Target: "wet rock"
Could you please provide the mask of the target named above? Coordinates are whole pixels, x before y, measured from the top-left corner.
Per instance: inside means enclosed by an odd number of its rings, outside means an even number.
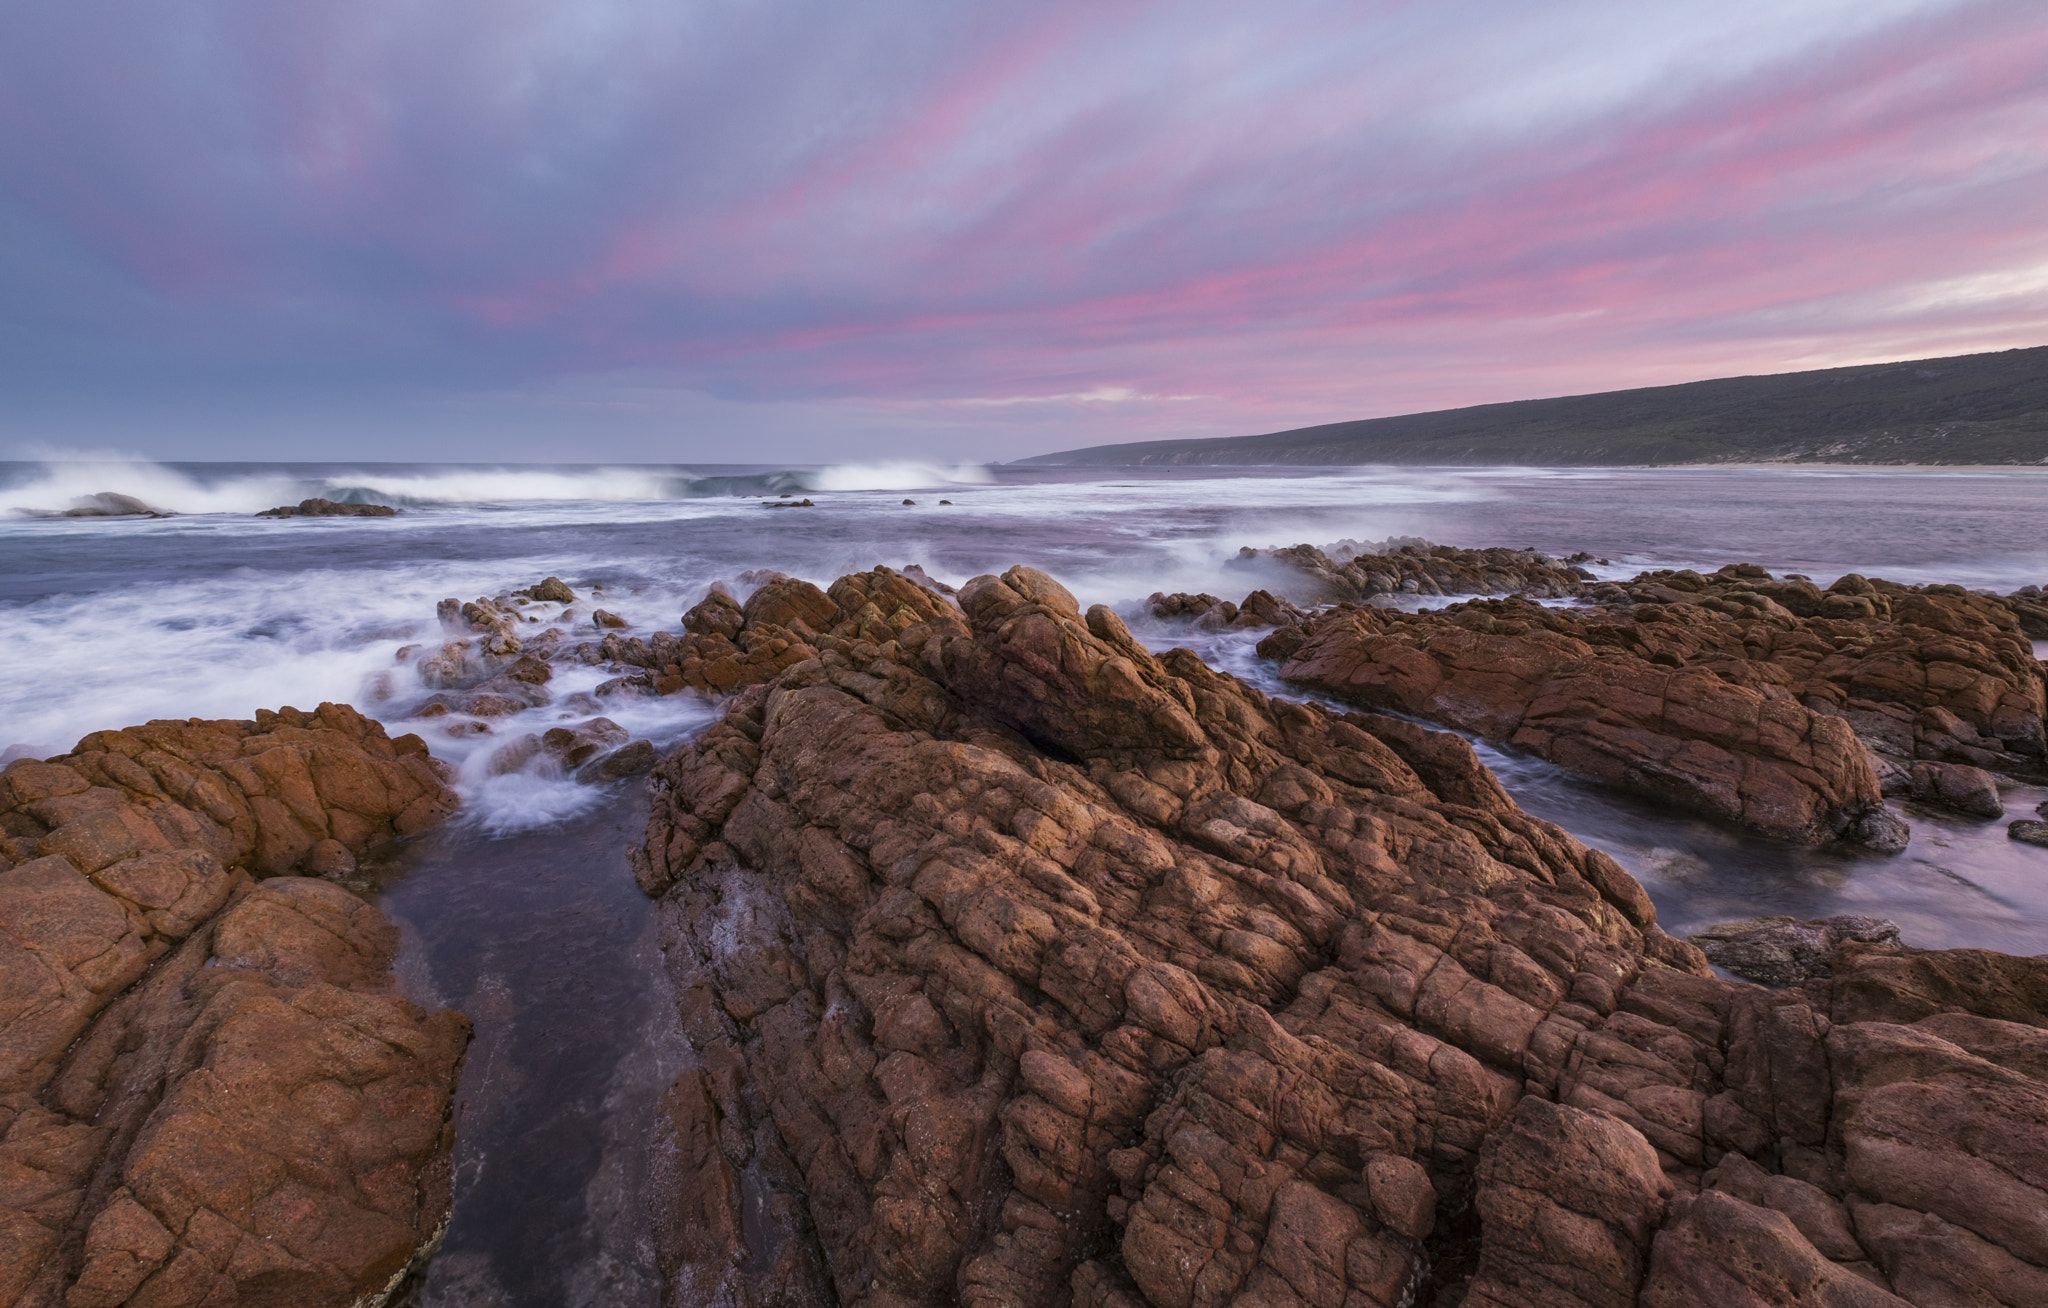
[[[321,497],[312,497],[294,506],[283,506],[259,513],[254,516],[273,518],[349,516],[356,517],[394,517],[399,511],[392,506],[363,503],[340,503]]]
[[[1193,618],[1195,627],[1203,630],[1276,628],[1299,626],[1309,615],[1288,601],[1264,590],[1257,590],[1248,595],[1242,604],[1231,603],[1206,594],[1155,593],[1147,599],[1146,606],[1153,616],[1160,619]]]
[[[0,1303],[77,1305],[356,1302],[385,1292],[444,1222],[449,1199],[450,1099],[469,1028],[460,1013],[428,1013],[396,994],[389,973],[399,934],[374,908],[328,882],[270,875],[294,869],[343,873],[377,840],[439,820],[453,804],[415,736],[395,741],[347,707],[323,705],[316,715],[285,709],[252,722],[166,721],[88,736],[69,756],[11,764],[0,776],[0,820],[13,835],[0,865],[0,1249]]]
[[[630,733],[609,718],[597,717],[571,727],[552,727],[540,737],[541,747],[566,770],[573,771],[591,760],[624,744],[630,739]]]
[[[1417,538],[1398,538],[1376,543],[1340,542],[1326,551],[1307,544],[1264,550],[1241,548],[1235,564],[1246,567],[1277,566],[1310,602],[1368,601],[1387,595],[1496,595],[1516,593],[1559,597],[1576,596],[1593,574],[1533,550],[1485,549],[1471,550],[1439,545]]]
[[[515,593],[524,595],[532,600],[568,604],[576,603],[576,597],[572,589],[558,577],[550,575],[542,581]]]
[[[600,629],[624,629],[630,627],[630,622],[618,614],[600,608],[593,611],[591,616],[593,625]]]
[[[1155,592],[1146,600],[1146,606],[1153,616],[1165,620],[1186,617],[1198,617],[1225,603],[1217,597],[1204,593],[1200,594]],[[1231,606],[1234,614],[1235,606]]]
[[[1776,988],[1797,985],[1814,978],[1832,976],[1831,963],[1836,948],[1845,941],[1881,944],[1900,943],[1900,928],[1890,921],[1862,916],[1846,915],[1803,921],[1786,916],[1756,918],[1713,926],[1688,937],[1714,964],[1748,980]]]
[[[1918,762],[1910,770],[1910,794],[1916,798],[1974,816],[1993,819],[2003,816],[2004,808],[1995,779],[1982,769],[1964,765],[1936,762]]]
[[[2048,848],[2048,821],[2021,819],[2008,824],[2008,835],[2011,840],[2027,844]]]
[[[136,497],[116,492],[100,492],[74,499],[69,507],[54,514],[33,513],[29,516],[52,516],[72,518],[127,516],[167,517],[174,515],[153,507]]]
[[[657,755],[651,743],[643,739],[634,741],[585,765],[576,772],[576,781],[585,784],[602,784],[644,774],[652,768],[657,760]]]

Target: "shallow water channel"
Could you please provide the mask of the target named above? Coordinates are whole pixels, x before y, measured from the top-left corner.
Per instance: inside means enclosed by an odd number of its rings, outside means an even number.
[[[635,781],[592,810],[545,830],[493,837],[461,823],[417,842],[376,873],[378,903],[404,931],[400,984],[421,1003],[457,1006],[476,1026],[458,1093],[455,1204],[443,1245],[408,1302],[421,1308],[635,1307],[659,1303],[660,1287],[649,1230],[650,1160],[659,1094],[682,1068],[683,1045],[655,938],[653,905],[632,881],[625,854],[644,829],[648,797]]]

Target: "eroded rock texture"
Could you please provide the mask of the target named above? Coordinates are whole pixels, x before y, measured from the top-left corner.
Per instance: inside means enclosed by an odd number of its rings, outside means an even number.
[[[1841,839],[1891,849],[1904,843],[1904,823],[1884,810],[1880,793],[1906,793],[1983,817],[2001,812],[1992,770],[2036,776],[2046,764],[2043,674],[2008,602],[1948,585],[1909,589],[1850,576],[1825,592],[1802,581],[1773,582],[1762,569],[1732,567],[1713,577],[1655,573],[1604,609],[1551,610],[1522,600],[1476,601],[1418,614],[1349,607],[1268,639],[1261,652],[1283,661],[1283,679],[1350,702],[1415,714],[1539,755],[1582,775],[1788,839],[1817,842]]]
[[[861,579],[862,609],[818,616],[816,654],[734,697],[724,721],[656,769],[658,794],[637,873],[659,907],[697,1068],[671,1087],[664,1264],[672,1304],[1042,1305],[1492,1305],[2037,1303],[2048,1198],[2048,961],[1844,945],[1828,980],[1781,992],[1715,979],[1696,950],[1661,933],[1646,895],[1619,865],[1515,807],[1462,740],[1397,720],[1274,701],[1179,651],[1153,658],[1105,607],[1085,612],[1049,577],[1019,568],[892,611],[871,598],[908,584],[879,570]]]
[[[448,1208],[449,1100],[469,1028],[460,1013],[427,1013],[396,994],[389,976],[398,933],[375,909],[331,883],[281,873],[346,871],[369,844],[438,821],[455,803],[415,738],[387,739],[381,728],[347,708],[325,704],[313,715],[286,709],[253,722],[169,721],[88,736],[71,754],[43,762],[17,761],[0,774],[0,820],[8,833],[0,863],[0,1304],[94,1308],[215,1304],[345,1305],[381,1297],[440,1226]]]
[[[1240,550],[1237,563],[1256,566],[1268,560],[1288,568],[1308,599],[1319,602],[1364,600],[1393,595],[1494,595],[1520,593],[1543,597],[1576,595],[1594,575],[1578,565],[1590,558],[1584,554],[1565,562],[1531,549],[1464,549],[1411,538],[1366,545],[1330,546],[1332,553],[1305,543],[1285,548]]]

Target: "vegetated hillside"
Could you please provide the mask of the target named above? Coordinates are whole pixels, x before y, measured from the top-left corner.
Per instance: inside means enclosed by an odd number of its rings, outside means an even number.
[[[1738,378],[1341,422],[1254,436],[1154,441],[1093,447],[1021,460],[1028,464],[1141,465],[1260,464],[1310,465],[1407,464],[1653,465],[1780,461],[1880,464],[2048,464],[2048,346],[1954,357]]]

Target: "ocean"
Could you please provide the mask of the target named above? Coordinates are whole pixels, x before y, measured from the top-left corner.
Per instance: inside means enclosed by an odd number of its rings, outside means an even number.
[[[586,705],[666,750],[716,718],[717,706],[694,695],[595,700],[605,669],[557,664],[555,702],[467,735],[413,715],[429,693],[396,652],[438,638],[437,601],[497,594],[555,575],[643,629],[668,628],[716,582],[744,593],[746,573],[769,568],[820,582],[877,564],[918,565],[950,584],[1021,562],[1051,572],[1083,600],[1114,605],[1156,649],[1182,643],[1274,694],[1292,694],[1251,651],[1256,635],[1196,633],[1149,619],[1142,602],[1151,591],[1205,591],[1231,600],[1288,578],[1238,559],[1239,548],[1419,537],[1460,546],[1502,545],[1598,556],[1598,576],[1752,561],[1827,583],[1846,572],[2007,592],[2048,581],[2048,470],[1807,468],[1557,469],[1058,469],[884,463],[820,467],[173,464],[102,462],[0,464],[0,742],[9,758],[62,753],[83,733],[165,717],[248,717],[258,708],[349,701],[399,732],[418,730],[458,772],[463,815],[359,875],[405,933],[401,983],[418,1000],[464,1008],[478,1023],[461,1090],[457,1204],[446,1242],[415,1299],[422,1304],[655,1304],[660,1286],[643,1215],[660,1191],[641,1142],[678,1047],[648,905],[624,865],[646,809],[637,781],[597,787],[502,762],[505,741]],[[1480,748],[1522,805],[1616,856],[1642,880],[1674,934],[1757,913],[1882,915],[1899,923],[1909,944],[2048,953],[2048,854],[2007,841],[2002,824],[1909,809],[1914,841],[1901,855],[1787,849],[1578,781],[1541,762]],[[395,518],[257,519],[254,512],[314,496],[400,506]],[[131,496],[173,517],[48,517],[105,491]],[[2016,814],[2048,798],[2048,791],[2022,786],[2005,797]],[[768,509],[786,495],[814,507]]]

